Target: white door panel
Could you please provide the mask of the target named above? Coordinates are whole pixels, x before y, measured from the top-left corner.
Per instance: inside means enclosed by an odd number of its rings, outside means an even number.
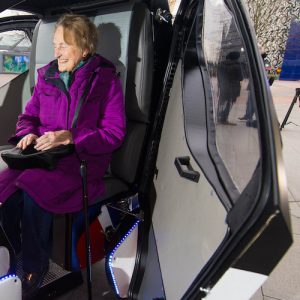
[[[267,280],[268,276],[262,274],[241,270],[234,268],[229,268],[226,272],[218,282],[204,299],[207,300],[218,300],[222,299],[239,300],[246,300],[250,299],[263,283]]]
[[[153,223],[166,297],[173,300],[180,298],[215,251],[222,242],[227,232],[226,217],[226,212],[214,191],[200,170],[192,156],[186,143],[184,128],[181,81],[181,63],[177,69],[171,94],[161,139],[157,163],[158,175],[154,183],[157,195],[153,218]],[[200,172],[200,179],[198,183],[180,177],[174,163],[176,157],[189,156],[191,164],[194,170]]]

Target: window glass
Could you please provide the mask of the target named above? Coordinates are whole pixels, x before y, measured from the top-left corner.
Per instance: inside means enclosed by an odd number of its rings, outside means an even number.
[[[13,30],[13,31],[0,32],[0,74],[7,73],[23,73],[28,69],[29,65],[29,57],[31,45],[31,41],[30,40],[24,31]]]
[[[29,67],[29,59],[31,47],[31,42],[28,36],[25,31],[21,30],[8,30],[4,31],[0,31],[0,86],[3,86],[14,78],[19,74],[25,72]],[[5,18],[5,17],[21,15],[32,15],[26,12],[8,9],[0,13],[0,18]]]
[[[213,113],[211,121],[215,129],[214,145],[216,146],[218,155],[213,156],[219,169],[218,158],[221,158],[222,166],[225,167],[236,189],[241,193],[251,179],[259,161],[260,151],[254,100],[254,92],[249,63],[242,37],[232,14],[226,6],[223,0],[206,0],[205,5],[203,35],[203,46],[204,54],[209,76],[213,105]]]
[[[171,13],[173,17],[173,22],[174,20],[174,19],[176,16],[179,6],[180,6],[181,0],[169,0],[168,3],[169,3],[170,13]]]
[[[13,16],[22,15],[31,15],[33,14],[23,11],[8,9],[3,11],[0,14],[0,18],[5,17]]]

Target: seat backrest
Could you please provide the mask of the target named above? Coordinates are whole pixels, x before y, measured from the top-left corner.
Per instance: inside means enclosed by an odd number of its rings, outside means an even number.
[[[126,73],[129,29],[132,11],[130,5],[127,10],[116,13],[114,13],[107,9],[95,16],[90,18],[94,23],[98,29],[99,38],[96,52],[102,55],[114,63],[120,76],[124,92],[125,91],[126,81]],[[30,84],[33,88],[37,79],[37,70],[54,59],[54,50],[52,42],[56,19],[51,18],[49,19],[44,19],[39,22],[36,27],[33,35],[31,55],[30,60]]]
[[[140,159],[149,120],[153,74],[153,57],[152,28],[149,10],[143,5],[134,5],[130,27],[130,32],[128,48],[128,64],[125,95],[125,100],[127,123],[127,134],[123,146],[113,153],[113,158],[111,162],[111,171],[113,175],[120,178],[128,183],[133,183],[135,179],[138,166]]]
[[[97,52],[113,62],[116,67],[120,77],[125,97],[125,101],[127,124],[127,133],[124,143],[113,155],[110,167],[110,171],[112,175],[128,183],[134,182],[140,158],[149,119],[153,70],[153,52],[150,13],[144,4],[140,3],[138,4],[128,3],[118,7],[118,12],[115,7],[101,9],[91,18],[97,27],[99,32],[99,40]],[[39,22],[36,27],[33,38],[30,65],[30,79],[32,88],[36,81],[36,70],[54,59],[53,52],[52,37],[56,20],[52,19],[44,19]]]

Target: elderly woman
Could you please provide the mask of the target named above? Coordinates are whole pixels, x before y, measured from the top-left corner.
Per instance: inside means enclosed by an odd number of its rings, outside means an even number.
[[[2,205],[3,217],[2,224],[12,245],[17,253],[22,251],[24,276],[22,283],[24,295],[31,295],[41,284],[48,269],[49,259],[49,235],[52,221],[53,213],[67,213],[79,211],[82,207],[81,196],[82,198],[81,179],[79,170],[81,158],[88,162],[88,174],[87,174],[89,197],[92,201],[104,192],[103,176],[109,164],[112,152],[121,145],[125,134],[125,120],[123,96],[121,86],[112,63],[95,53],[97,38],[97,31],[95,25],[86,17],[72,14],[62,16],[57,22],[53,40],[55,60],[38,70],[38,80],[31,98],[27,105],[24,113],[19,116],[16,129],[16,135],[9,140],[23,150],[31,144],[38,150],[43,150],[58,146],[73,143],[76,149],[75,153],[65,157],[60,160],[55,170],[51,171],[43,169],[28,169],[24,171],[5,169],[0,174],[0,201]],[[75,129],[71,126],[77,104],[91,78],[93,79],[84,102],[81,107]]]

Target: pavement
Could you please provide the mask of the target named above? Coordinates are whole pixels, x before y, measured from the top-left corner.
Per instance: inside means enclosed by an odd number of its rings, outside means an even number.
[[[299,102],[294,106],[285,126],[281,131],[283,144],[283,156],[287,177],[290,215],[292,226],[292,230],[294,242],[285,255],[273,271],[265,283],[250,300],[300,300],[300,186],[299,182],[300,178],[300,111]],[[300,81],[275,81],[271,89],[276,110],[279,122],[282,122],[295,95],[295,89],[300,87]]]

